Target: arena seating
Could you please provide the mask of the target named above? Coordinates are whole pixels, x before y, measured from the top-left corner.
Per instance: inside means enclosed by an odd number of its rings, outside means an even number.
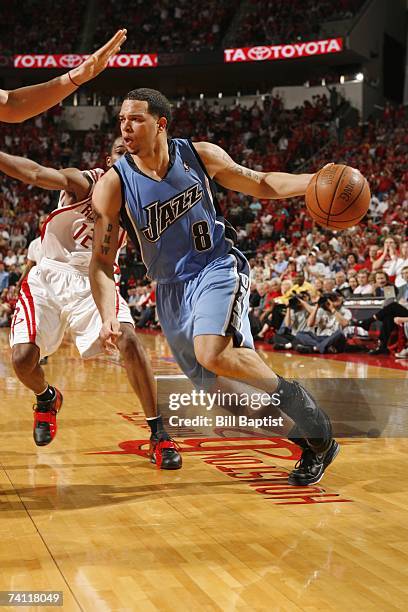
[[[44,0],[40,3],[34,0],[26,0],[19,4],[18,12],[14,2],[3,2],[1,7],[0,44],[0,54],[8,55],[11,51],[16,54],[25,53],[64,53],[77,52],[79,47],[81,28],[78,24],[82,23],[87,4],[84,0]]]
[[[225,0],[221,2],[210,0],[204,3],[199,0],[180,0],[174,3],[169,0],[158,3],[147,3],[141,0],[131,4],[135,10],[128,11],[129,3],[124,0],[119,0],[114,3],[105,3],[98,9],[97,24],[95,35],[95,47],[109,35],[111,30],[125,25],[131,33],[126,44],[126,52],[149,52],[161,51],[165,52],[184,51],[198,51],[204,49],[212,49],[220,46],[224,34],[236,9],[236,3],[232,0]],[[109,23],[109,33],[105,27]],[[136,9],[135,4],[140,6],[140,10]],[[124,25],[124,15],[126,15],[126,22]]]
[[[147,3],[142,0],[136,0],[130,9],[127,1],[87,3],[83,0],[73,1],[45,0],[41,4],[41,15],[48,15],[50,19],[38,19],[39,4],[33,0],[25,0],[16,12],[12,3],[3,3],[0,43],[0,54],[21,53],[79,53],[83,36],[91,40],[95,49],[119,27],[127,27],[130,34],[126,44],[126,52],[159,52],[196,51],[220,48],[225,43],[229,46],[247,46],[253,44],[270,44],[310,39],[318,35],[322,22],[351,17],[355,14],[364,0],[340,0],[334,5],[328,0],[317,3],[313,0],[294,0],[289,3],[285,0],[248,0],[241,3],[239,19],[232,19],[237,13],[237,3],[232,0],[213,0],[203,3],[198,0],[180,0],[175,3],[169,0],[158,3]],[[84,14],[90,10],[90,20],[84,20]]]
[[[364,0],[344,0],[334,3],[329,0],[317,3],[313,0],[293,0],[289,3],[285,0],[268,0],[261,2],[257,0],[250,0],[246,4],[246,10],[242,11],[239,21],[234,24],[234,31],[230,33],[228,38],[230,45],[243,46],[262,44],[291,43],[300,40],[309,40],[314,37],[318,36],[323,22],[338,20],[352,17],[362,5]]]
[[[386,237],[394,237],[398,247],[407,239],[408,215],[408,173],[405,162],[408,151],[408,120],[405,108],[387,105],[380,119],[355,128],[347,128],[341,134],[333,128],[333,112],[326,96],[317,96],[313,101],[293,110],[285,110],[280,99],[266,96],[248,107],[238,103],[228,108],[220,102],[182,101],[175,104],[172,135],[176,137],[191,135],[194,140],[209,140],[222,146],[240,163],[257,170],[314,171],[329,161],[344,162],[359,168],[368,178],[373,194],[382,205],[381,212],[371,219],[367,217],[359,227],[336,236],[317,227],[305,212],[303,198],[294,198],[289,201],[258,201],[250,197],[220,189],[219,200],[225,215],[238,228],[239,244],[255,265],[253,275],[253,283],[269,282],[275,275],[272,264],[277,252],[283,250],[286,261],[297,260],[280,279],[293,280],[296,272],[304,268],[308,254],[313,246],[317,247],[318,258],[325,266],[323,274],[313,280],[319,294],[323,291],[324,279],[343,269],[350,278],[362,267],[370,269],[371,264],[368,255],[369,245],[382,245]],[[114,118],[100,129],[83,132],[68,131],[63,125],[58,108],[21,126],[4,126],[0,138],[0,148],[5,151],[26,155],[44,164],[59,166],[95,167],[101,165],[114,133]],[[0,191],[0,258],[4,260],[10,247],[18,256],[17,273],[21,272],[27,245],[36,236],[39,212],[52,210],[56,203],[56,195],[2,177]],[[148,285],[133,245],[129,245],[128,252],[120,259],[123,276],[122,291],[125,296],[131,288]]]

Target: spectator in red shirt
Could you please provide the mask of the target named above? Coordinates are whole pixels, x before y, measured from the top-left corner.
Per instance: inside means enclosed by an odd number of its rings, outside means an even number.
[[[138,328],[142,328],[146,327],[149,322],[155,324],[156,304],[156,282],[151,282],[151,290],[147,297],[145,298],[144,303],[142,301],[141,305],[144,309],[136,326]]]
[[[392,268],[394,260],[398,258],[397,247],[395,239],[392,237],[387,237],[384,242],[383,249],[378,253],[376,259],[372,265],[372,269],[374,272],[380,270],[384,270],[388,275]],[[390,274],[390,281],[394,282],[395,278],[395,274],[393,275]]]

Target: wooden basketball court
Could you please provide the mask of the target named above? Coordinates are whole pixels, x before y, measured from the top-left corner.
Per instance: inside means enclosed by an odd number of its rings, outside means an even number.
[[[32,439],[31,395],[14,377],[10,365],[6,331],[1,329],[0,348],[1,429],[2,433],[0,479],[0,590],[34,590],[63,591],[65,611],[163,611],[188,610],[223,611],[406,610],[408,605],[408,446],[407,438],[344,439],[340,454],[319,484],[306,490],[286,486],[285,475],[293,466],[293,446],[284,440],[237,437],[226,432],[209,440],[192,432],[182,439],[184,468],[175,472],[158,471],[145,457],[149,436],[140,406],[131,391],[118,358],[101,358],[87,362],[81,361],[69,341],[50,359],[47,368],[49,382],[58,386],[65,394],[57,438],[48,448],[37,448]],[[391,380],[396,398],[408,371],[294,355],[262,353],[279,374],[299,378],[354,378],[382,378]],[[179,372],[162,336],[141,335],[159,376]]]

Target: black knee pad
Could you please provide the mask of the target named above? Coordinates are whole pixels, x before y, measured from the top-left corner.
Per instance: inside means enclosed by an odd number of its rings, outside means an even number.
[[[315,450],[324,450],[332,440],[332,428],[329,418],[323,410],[319,408],[311,394],[301,385],[297,381],[291,382],[286,380],[278,375],[279,382],[277,392],[280,397],[280,410],[294,421],[295,425],[287,437],[303,448],[305,443],[304,439],[306,439],[308,444]]]

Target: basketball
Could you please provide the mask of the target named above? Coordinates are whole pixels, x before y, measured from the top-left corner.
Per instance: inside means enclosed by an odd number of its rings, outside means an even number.
[[[306,207],[309,213],[318,224],[331,229],[342,230],[357,225],[367,212],[371,196],[368,182],[358,170],[343,164],[332,164],[326,166],[316,173],[307,188],[305,196]]]

